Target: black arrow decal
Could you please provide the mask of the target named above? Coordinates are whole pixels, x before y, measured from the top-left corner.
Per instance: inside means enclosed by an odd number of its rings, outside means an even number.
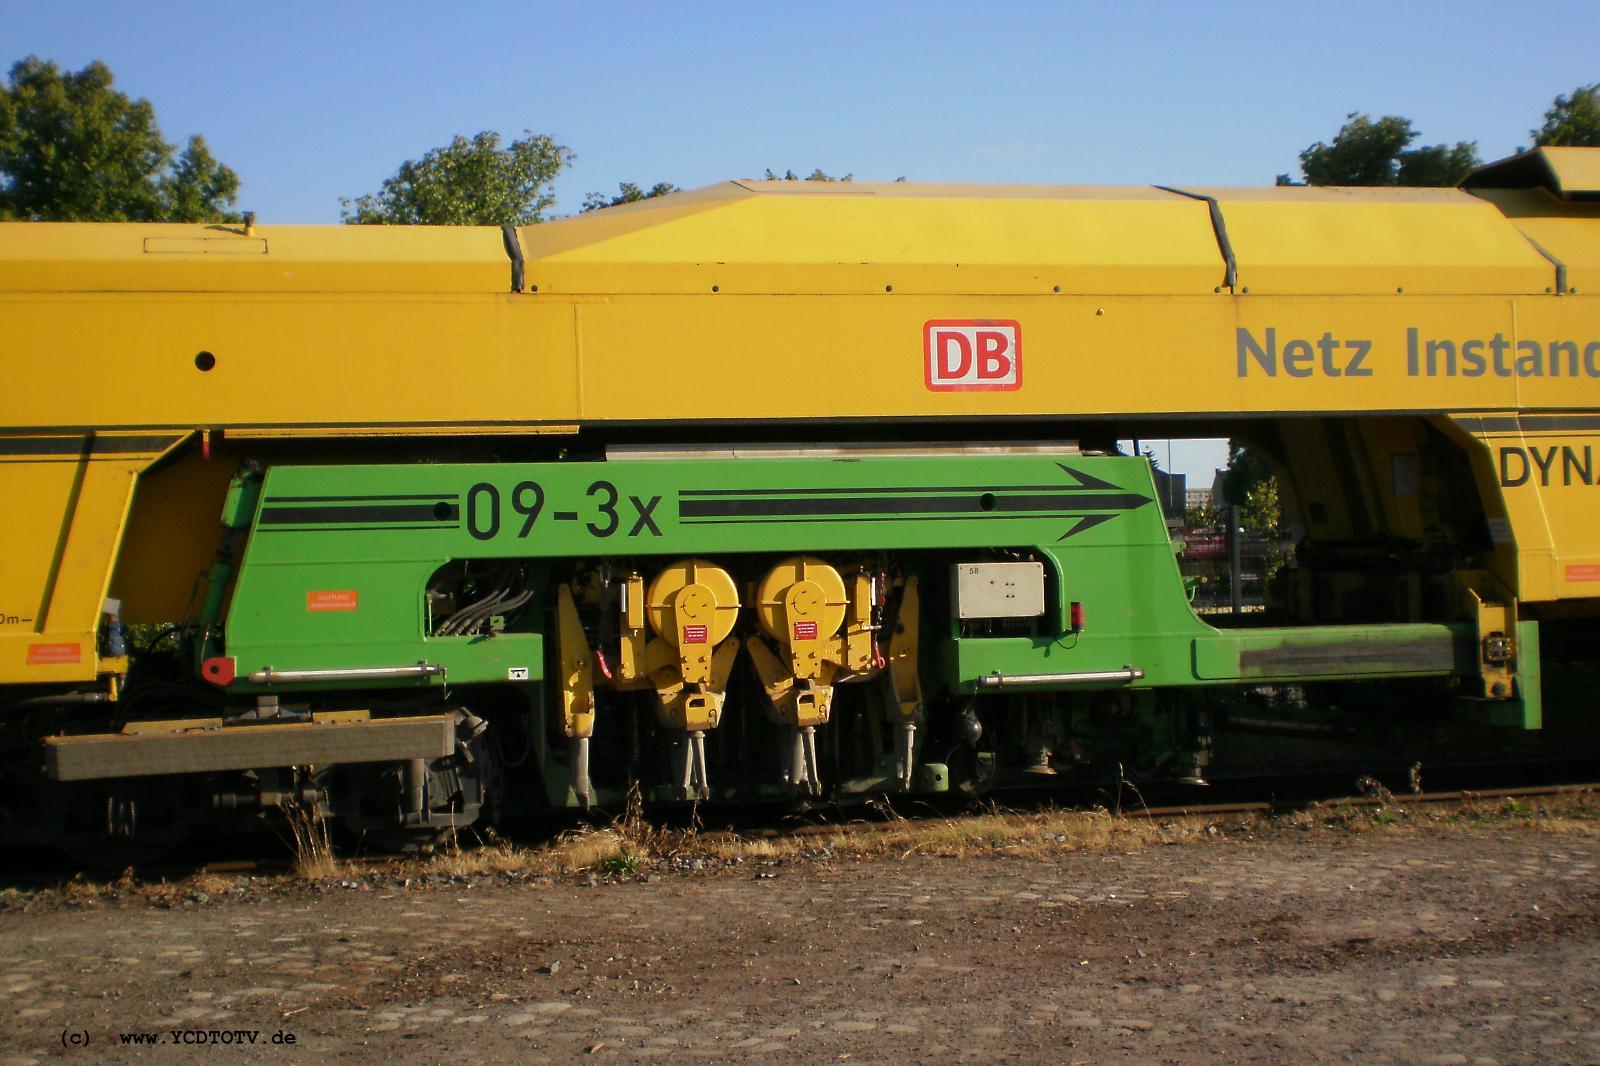
[[[1103,480],[1084,473],[1063,463],[1057,462],[1058,468],[1068,475],[1076,480],[1081,488],[1103,490],[1114,490],[1118,487]]]
[[[1077,534],[1116,518],[1116,514],[1091,514],[1079,518],[1076,523],[1059,537],[1058,541],[1065,540]]]

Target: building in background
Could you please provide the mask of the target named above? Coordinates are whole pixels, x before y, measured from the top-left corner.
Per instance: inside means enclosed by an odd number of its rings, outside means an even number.
[[[1187,508],[1187,475],[1180,473],[1170,473],[1156,468],[1152,470],[1159,501],[1169,529],[1183,525]]]

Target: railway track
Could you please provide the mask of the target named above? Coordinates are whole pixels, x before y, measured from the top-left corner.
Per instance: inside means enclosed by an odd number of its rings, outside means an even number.
[[[1240,801],[1159,805],[1126,805],[1115,810],[1118,816],[1144,818],[1213,818],[1246,815],[1273,815],[1308,809],[1346,807],[1377,808],[1389,806],[1402,808],[1474,803],[1506,799],[1531,799],[1592,794],[1600,795],[1600,780],[1592,782],[1394,794],[1380,785],[1368,791],[1315,799]],[[836,833],[841,825],[836,822],[823,822],[774,830],[772,835],[802,837]],[[851,831],[872,832],[895,828],[899,823],[888,820],[850,822]],[[1008,808],[1019,813],[1027,813],[1026,808]],[[945,817],[941,814],[922,817]]]
[[[1302,802],[1245,802],[1195,806],[1185,805],[1146,808],[1137,813],[1166,817],[1255,813],[1276,813],[1313,806],[1329,806],[1338,805],[1368,807],[1396,806],[1401,807],[1477,802],[1500,799],[1535,798],[1600,793],[1600,781],[1576,784],[1548,785],[1396,794],[1378,791],[1339,797],[1307,804]]]
[[[991,814],[1027,816],[1045,811],[1109,810],[1124,818],[1172,820],[1192,819],[1223,820],[1333,808],[1434,808],[1508,800],[1537,800],[1600,794],[1600,772],[1583,779],[1417,791],[1394,791],[1372,776],[1344,777],[1345,790],[1328,789],[1324,778],[1279,777],[1226,782],[1225,798],[1145,803],[1137,788],[1102,785],[1077,789],[1065,798],[1061,792],[1016,795],[985,810],[968,801],[931,804],[924,800],[844,809],[821,806],[797,815],[793,810],[665,811],[658,824],[693,840],[695,827],[717,827],[717,837],[773,841],[898,832],[918,823],[934,824]],[[285,837],[264,832],[229,839],[199,838],[165,860],[137,868],[137,880],[144,882],[178,881],[200,873],[225,877],[287,877],[296,871],[295,857]],[[123,871],[87,871],[54,852],[30,848],[0,881],[0,888],[42,888],[85,876],[119,877]],[[584,820],[542,820],[513,827],[502,839],[511,845],[536,849],[579,827],[603,828],[613,823],[600,815]],[[398,875],[418,870],[418,857],[363,853],[341,857],[343,877],[353,878],[395,871]],[[459,843],[468,854],[482,843],[475,833],[465,833]],[[1492,768],[1502,777],[1516,768],[1498,765]],[[1549,774],[1551,765],[1538,763],[1537,772]]]

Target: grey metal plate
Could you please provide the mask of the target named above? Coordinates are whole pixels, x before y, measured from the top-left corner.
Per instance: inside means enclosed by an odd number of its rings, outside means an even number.
[[[451,754],[455,744],[453,716],[431,716],[346,723],[234,726],[171,734],[101,734],[46,738],[46,773],[53,780],[70,781],[239,770],[272,767],[396,761],[417,758],[436,758]]]
[[[954,566],[954,583],[958,617],[964,619],[1009,618],[1030,618],[1044,614],[1045,607],[1043,563],[1036,562],[987,562],[959,563]]]

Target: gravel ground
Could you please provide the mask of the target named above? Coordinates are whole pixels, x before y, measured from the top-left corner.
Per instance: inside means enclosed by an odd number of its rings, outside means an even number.
[[[1494,825],[1434,831],[1224,833],[1124,852],[754,861],[620,881],[465,879],[399,887],[391,877],[273,891],[189,892],[158,901],[138,892],[109,900],[10,892],[0,916],[0,1065],[49,1059],[298,1063],[374,1057],[410,1064],[459,1059],[562,1063],[593,1060],[869,1062],[1591,1062],[1600,1061],[1600,836]],[[157,1047],[123,1043],[135,1033],[154,1035]]]

